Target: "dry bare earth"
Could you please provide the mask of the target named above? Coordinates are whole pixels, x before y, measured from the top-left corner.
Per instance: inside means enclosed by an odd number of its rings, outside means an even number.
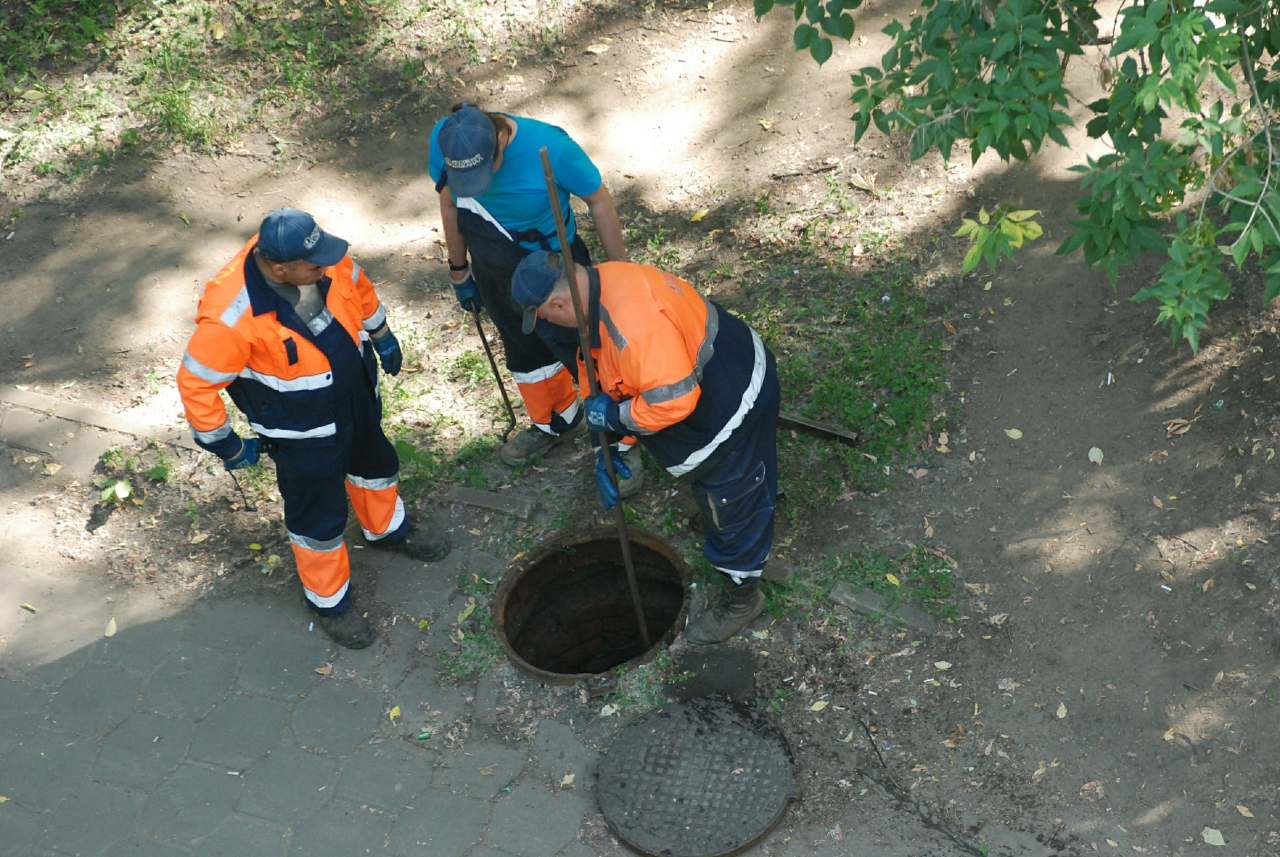
[[[857,39],[821,70],[789,50],[788,22],[780,15],[756,25],[746,3],[696,10],[615,11],[584,21],[561,62],[457,68],[468,88],[446,96],[478,98],[490,107],[547,118],[569,128],[600,163],[625,215],[712,211],[698,229],[732,228],[732,213],[767,191],[776,203],[810,213],[825,184],[815,170],[833,159],[898,192],[867,215],[919,250],[922,270],[945,276],[936,293],[939,311],[961,328],[952,344],[953,452],[934,459],[940,466],[881,495],[851,499],[792,529],[808,547],[797,561],[868,545],[890,552],[925,539],[960,559],[960,576],[978,587],[963,604],[964,618],[904,657],[888,657],[910,641],[886,639],[855,657],[836,653],[839,641],[803,623],[759,678],[766,698],[791,657],[836,688],[832,707],[811,713],[807,693],[788,703],[786,719],[806,768],[806,802],[759,851],[770,854],[974,853],[1177,854],[1203,849],[1201,828],[1221,829],[1231,854],[1280,854],[1275,743],[1266,739],[1278,710],[1276,619],[1280,588],[1275,551],[1277,410],[1274,313],[1256,311],[1261,289],[1251,283],[1219,311],[1200,356],[1171,348],[1149,309],[1123,300],[1149,272],[1129,272],[1117,293],[1076,258],[1055,258],[1076,186],[1064,167],[1091,150],[1078,134],[1071,155],[1046,153],[1017,178],[987,161],[946,172],[936,156],[908,165],[901,144],[873,134],[855,148],[846,99],[848,70],[878,60],[889,3],[863,6]],[[264,212],[286,203],[310,210],[353,245],[390,305],[397,329],[435,330],[436,340],[411,358],[428,367],[477,344],[445,293],[435,198],[425,170],[426,138],[434,112],[348,141],[298,128],[313,163],[278,168],[266,140],[246,140],[251,155],[127,162],[53,202],[32,201],[0,258],[5,320],[3,381],[172,424],[179,414],[171,383],[202,282],[238,248]],[[34,563],[53,564],[72,580],[79,565],[100,566],[127,523],[119,520],[60,560],[56,511],[26,505],[35,494],[56,495],[58,479],[12,470],[5,489],[4,542],[19,547],[2,561],[9,579]],[[1018,181],[1025,206],[1042,209],[1049,237],[995,276],[956,277],[962,248],[950,239],[961,213],[998,202]],[[740,258],[736,246],[717,242],[704,256],[681,259],[691,275]],[[466,427],[483,426],[474,400],[453,398],[443,386],[438,404]],[[200,477],[208,515],[230,500],[226,484]],[[529,473],[527,487],[585,485],[584,476]],[[875,729],[887,768],[873,754],[851,717],[855,710]],[[1163,420],[1199,417],[1184,436],[1167,439]],[[455,540],[467,548],[466,510],[454,510]],[[273,527],[240,516],[226,521],[267,536]],[[861,821],[838,830],[827,823],[852,811]],[[1073,83],[1086,89],[1092,71],[1079,61]],[[87,506],[85,489],[70,489],[76,514]],[[153,370],[163,383],[153,395],[144,380]],[[1085,457],[1095,445],[1106,454],[1100,466]]]

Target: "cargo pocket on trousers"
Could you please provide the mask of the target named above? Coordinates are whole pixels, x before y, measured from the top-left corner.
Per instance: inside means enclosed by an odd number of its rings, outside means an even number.
[[[762,501],[766,499],[760,493],[767,491],[765,462],[760,462],[746,476],[718,485],[703,485],[703,498],[707,506],[707,516],[710,526],[722,533],[732,532],[746,525],[760,509]]]

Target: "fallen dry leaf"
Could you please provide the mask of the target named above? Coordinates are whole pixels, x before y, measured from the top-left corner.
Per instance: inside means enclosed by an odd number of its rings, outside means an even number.
[[[192,544],[199,544],[208,539],[209,535],[208,533],[198,532],[191,537],[190,542]]]
[[[1242,805],[1236,805],[1237,811],[1243,816],[1247,818],[1253,818],[1254,816],[1252,812],[1246,807]]]
[[[1157,508],[1162,509],[1164,508],[1162,501],[1158,497],[1153,495],[1152,500],[1153,503]]]
[[[810,706],[810,710],[815,712],[824,710],[828,706],[828,702],[824,700],[820,700],[815,702]]]
[[[895,575],[891,573],[887,573],[884,578],[890,583],[895,586],[901,586],[899,578]]]
[[[333,664],[328,662],[320,667],[315,668],[316,673],[322,676],[327,676],[331,674],[333,670]]]
[[[401,716],[401,710],[398,705],[392,707],[388,713],[390,722],[394,723],[396,719]]]
[[[1225,846],[1225,841],[1221,832],[1217,829],[1206,827],[1200,832],[1205,843],[1214,846]]]
[[[572,787],[576,778],[575,774],[570,773],[563,777],[559,785],[561,789],[568,789]]]
[[[1100,465],[1104,459],[1104,453],[1099,447],[1092,447],[1088,452],[1088,460],[1093,463]]]
[[[598,55],[602,54],[609,50],[609,46],[604,44],[597,44],[588,45],[584,52]]]
[[[944,319],[943,321],[943,325],[947,332],[953,336],[958,334],[956,327],[950,322]]]
[[[949,669],[953,666],[950,662],[944,661],[939,661],[934,663],[935,668],[944,671]]]
[[[1059,719],[1064,719],[1067,715],[1067,710],[1064,702],[1060,704],[1056,712],[1056,717]]]
[[[1164,421],[1163,424],[1166,428],[1167,432],[1166,437],[1171,438],[1185,434],[1191,426],[1191,422],[1185,419],[1178,418],[1172,420]]]
[[[52,461],[47,463],[42,472],[46,476],[53,476],[62,469],[62,465]]]
[[[1013,428],[1015,429],[1005,429],[1004,432],[1009,438],[1016,440],[1023,438],[1023,433],[1019,429]]]
[[[706,217],[709,212],[709,209],[704,208],[699,210],[690,217],[690,222],[695,223],[700,221]]]
[[[1202,592],[1206,592],[1215,585],[1215,578],[1210,578],[1202,584]]]
[[[104,633],[104,637],[113,637],[117,632],[117,626],[115,618],[111,617],[105,628]]]

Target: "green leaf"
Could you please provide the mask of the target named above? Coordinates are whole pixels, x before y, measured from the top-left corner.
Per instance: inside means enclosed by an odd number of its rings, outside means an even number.
[[[817,31],[808,24],[799,24],[795,29],[793,38],[796,50],[803,50],[809,46],[812,39],[817,35]]]
[[[754,8],[755,16],[758,18],[762,17],[772,10],[775,4],[775,0],[754,0]]]
[[[833,52],[833,44],[830,39],[820,36],[811,40],[809,44],[810,53],[814,59],[820,66],[826,62],[831,56]]]

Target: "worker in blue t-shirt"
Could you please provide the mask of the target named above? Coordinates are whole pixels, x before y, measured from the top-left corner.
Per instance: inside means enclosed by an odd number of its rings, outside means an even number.
[[[484,111],[474,105],[460,104],[434,126],[430,139],[429,172],[436,183],[454,290],[464,310],[487,309],[503,340],[506,362],[519,388],[533,425],[511,438],[500,451],[504,461],[514,466],[580,433],[584,425],[570,367],[576,363],[576,331],[548,328],[527,335],[521,331],[523,311],[511,298],[511,278],[522,258],[536,250],[560,251],[540,155],[542,146],[548,149],[574,259],[581,264],[591,264],[589,253],[577,231],[569,196],[580,196],[587,204],[608,260],[628,260],[616,207],[600,173],[581,147],[562,129],[534,119]],[[621,485],[624,498],[641,488],[642,471],[636,458],[632,478]],[[629,438],[620,446],[625,453],[635,441]]]

